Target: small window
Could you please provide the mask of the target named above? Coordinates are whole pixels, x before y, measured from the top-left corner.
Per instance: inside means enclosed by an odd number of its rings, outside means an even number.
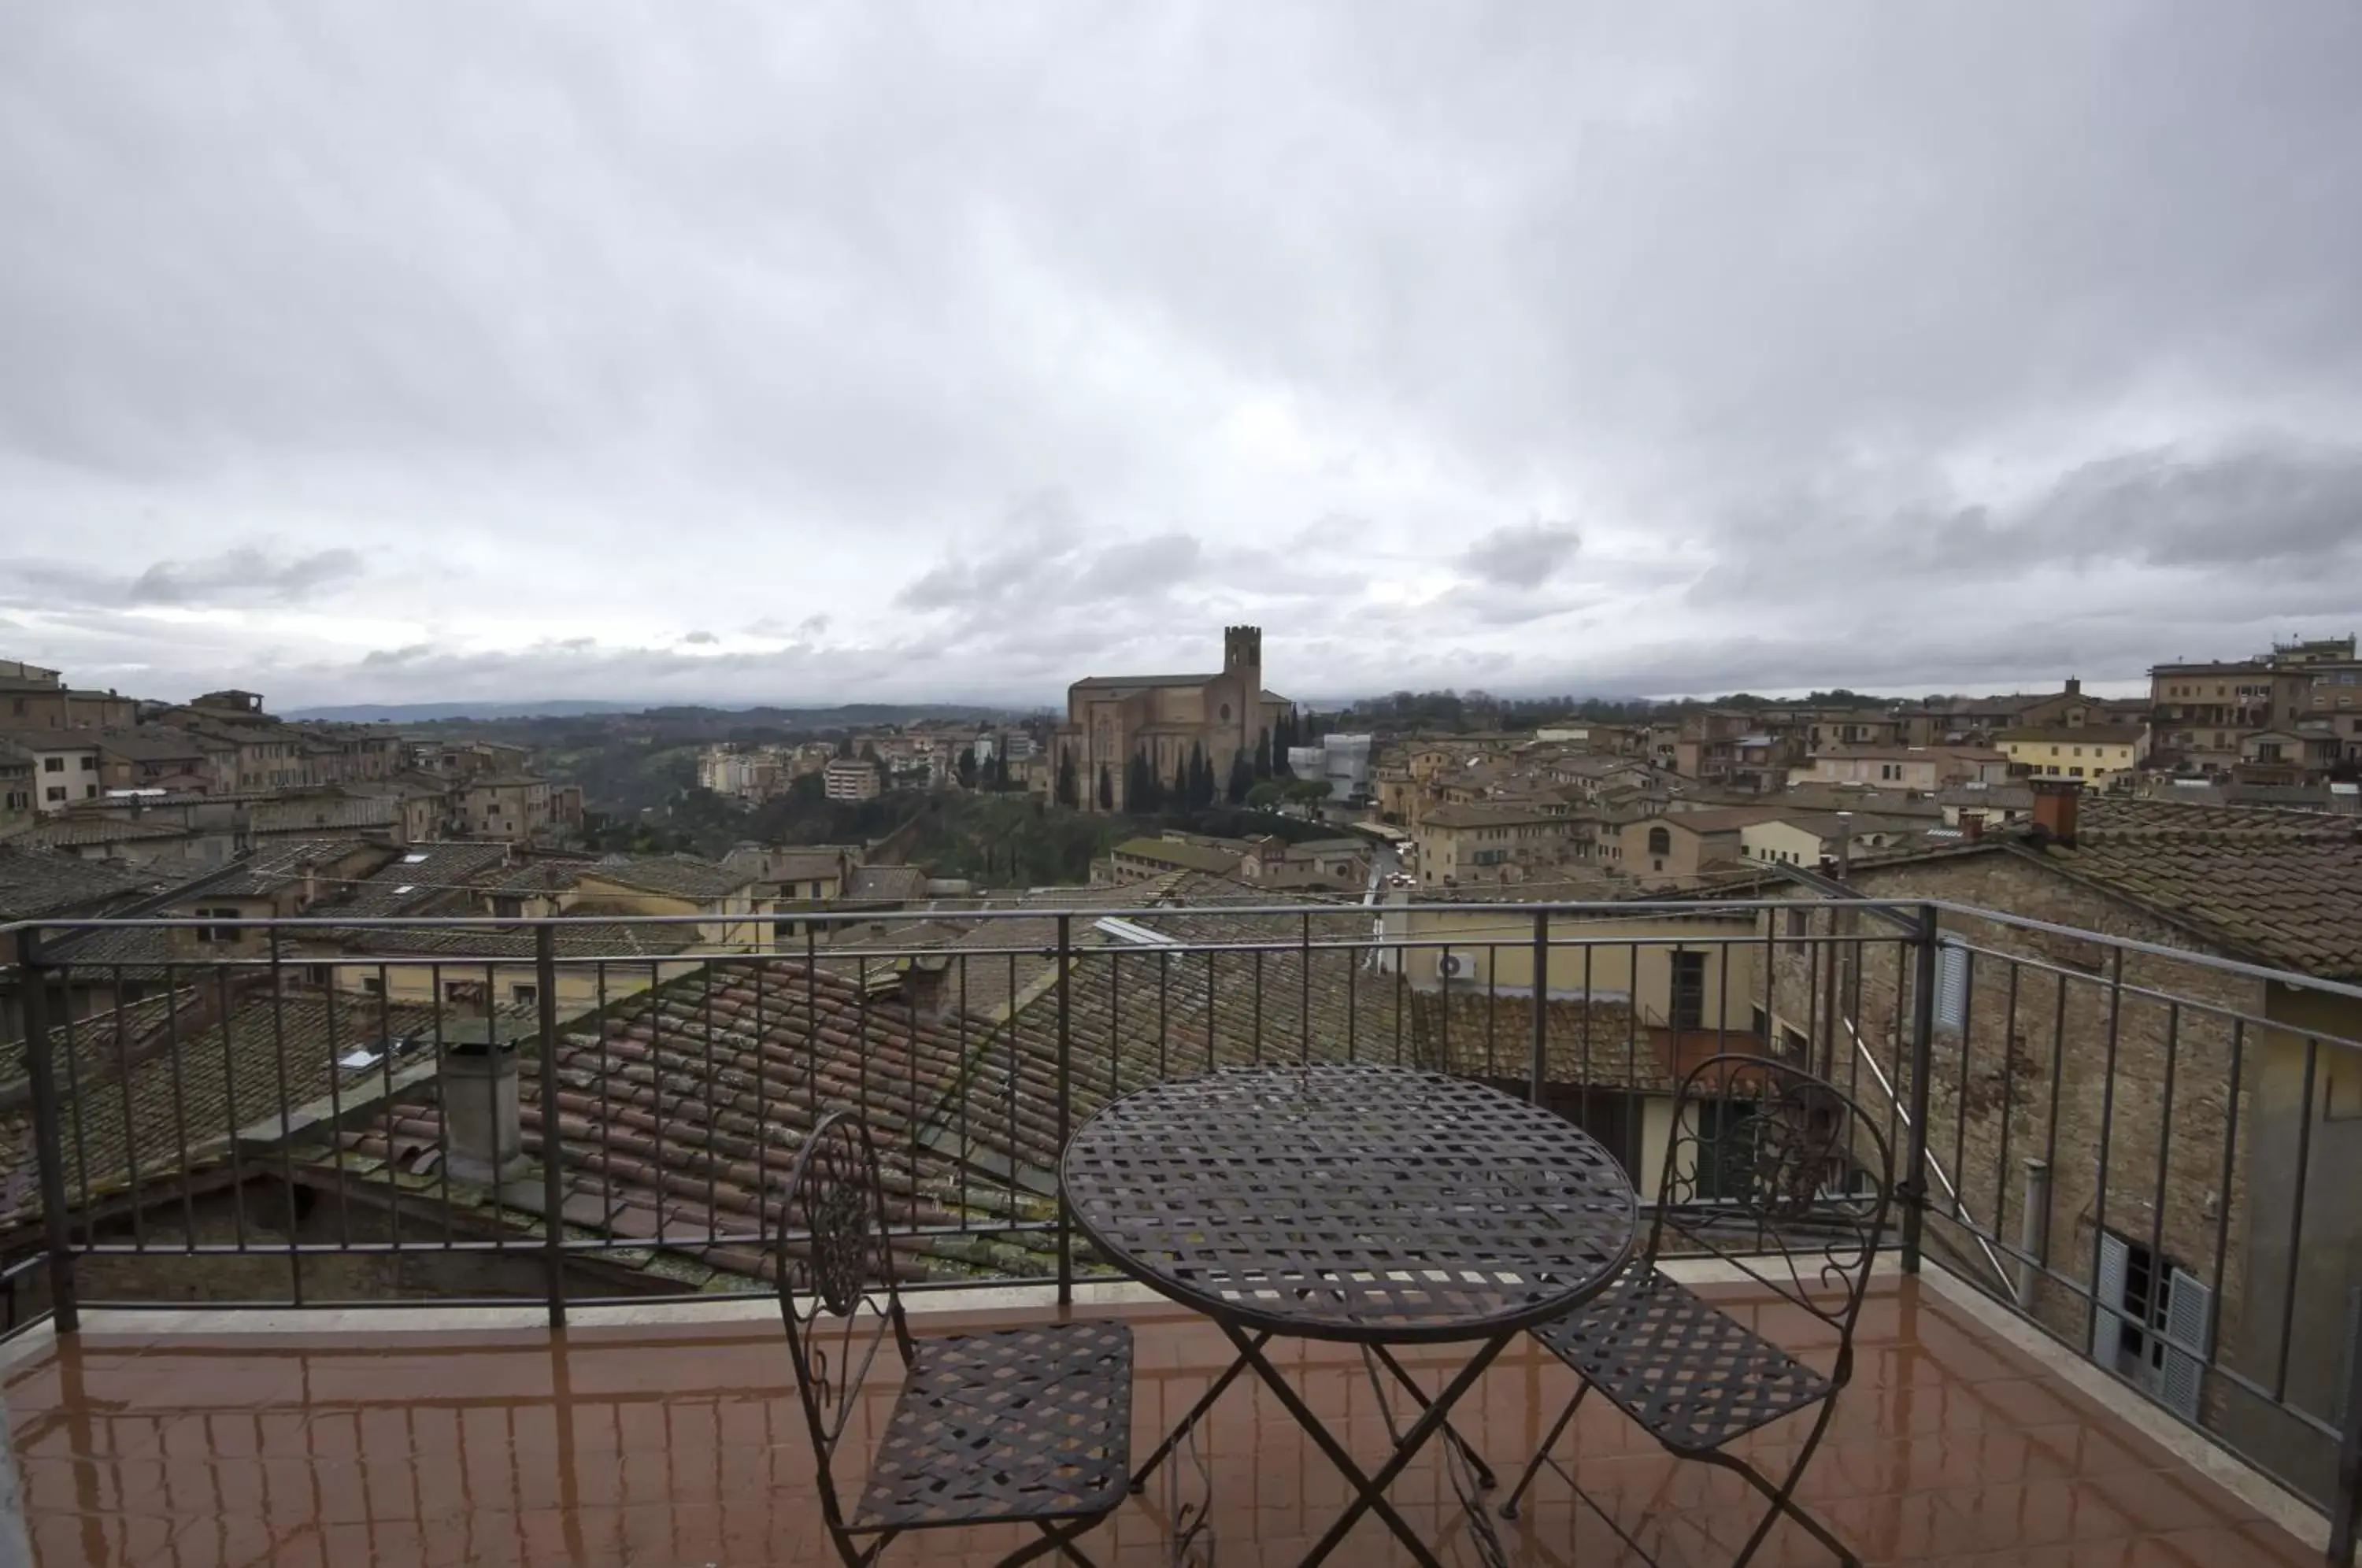
[[[381,997],[385,994],[385,982],[382,977],[371,976],[363,978],[360,982],[360,988],[366,994]]]
[[[45,791],[45,799],[50,801],[61,802],[67,799],[67,791],[63,786],[49,786]]]
[[[44,758],[44,772],[64,772],[64,759],[59,756],[51,756]]]
[[[519,1006],[530,1006],[537,1004],[539,998],[538,986],[532,983],[513,983],[511,988],[511,999],[513,1003]]]

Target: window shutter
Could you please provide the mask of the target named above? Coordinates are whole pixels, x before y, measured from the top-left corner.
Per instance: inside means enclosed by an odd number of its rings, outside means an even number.
[[[1963,1029],[1966,1020],[1969,953],[1963,947],[1946,942],[1939,945],[1936,1013],[1938,1026],[1953,1030]]]
[[[2211,1348],[2208,1339],[2211,1292],[2191,1274],[2178,1268],[2171,1270],[2164,1322],[2168,1342],[2164,1348],[2160,1395],[2163,1402],[2187,1421],[2197,1422],[2203,1368]],[[2177,1344],[2194,1347],[2195,1353],[2176,1348]]]
[[[2104,1369],[2114,1370],[2117,1365],[2121,1334],[2121,1312],[2126,1279],[2128,1254],[2125,1242],[2103,1231],[2100,1239],[2098,1276],[2094,1287],[2091,1358]]]

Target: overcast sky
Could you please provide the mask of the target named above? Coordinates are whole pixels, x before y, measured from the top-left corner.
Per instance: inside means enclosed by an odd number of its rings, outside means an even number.
[[[585,697],[789,701],[1051,697],[1081,674],[1212,668],[1225,623],[1261,623],[1271,685],[1308,699],[1413,686],[1678,693],[1745,688],[2030,689],[2362,626],[2362,11],[2348,0],[2093,5],[1381,4],[982,6],[72,1],[0,13],[0,652],[146,695],[248,685],[275,703]]]

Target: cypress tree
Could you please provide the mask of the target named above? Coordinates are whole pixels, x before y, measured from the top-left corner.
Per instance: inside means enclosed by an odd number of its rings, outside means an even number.
[[[1243,804],[1254,782],[1252,767],[1245,752],[1242,748],[1234,754],[1227,790],[1229,801],[1234,805]]]
[[[1055,797],[1058,804],[1071,809],[1079,807],[1079,800],[1074,756],[1071,749],[1062,749],[1055,784]]]
[[[1101,811],[1111,811],[1113,807],[1112,781],[1108,767],[1103,761],[1098,769],[1097,798],[1098,806]]]

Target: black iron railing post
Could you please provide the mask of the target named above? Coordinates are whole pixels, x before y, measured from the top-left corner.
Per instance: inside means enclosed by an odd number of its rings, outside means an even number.
[[[1538,1106],[1543,1102],[1547,1071],[1547,1033],[1546,1003],[1548,994],[1549,913],[1546,908],[1536,910],[1532,940],[1531,1027],[1529,1074],[1529,1102]]]
[[[1926,1195],[1927,1127],[1940,929],[1937,910],[1930,903],[1919,908],[1918,930],[1911,939],[1915,956],[1911,1022],[1909,1109],[1904,1177],[1897,1193],[1902,1201],[1902,1267],[1906,1274],[1919,1273]]]
[[[58,1333],[77,1331],[79,1320],[68,1215],[61,1115],[48,1011],[47,967],[42,962],[39,928],[28,927],[18,937],[18,962],[23,983],[28,1066],[53,1324]]]
[[[1056,921],[1056,1034],[1057,1055],[1056,1094],[1056,1154],[1061,1165],[1071,1132],[1072,1106],[1071,1003],[1071,916],[1061,912]],[[1073,1298],[1072,1224],[1061,1180],[1057,1209],[1057,1297],[1060,1308],[1071,1307]]]
[[[2334,1484],[2328,1562],[2345,1568],[2354,1568],[2356,1557],[2357,1515],[2362,1515],[2362,1314],[2356,1314],[2347,1349],[2347,1378],[2340,1420],[2341,1439]]]
[[[545,919],[535,932],[535,994],[538,1015],[537,1066],[540,1122],[548,1325],[553,1329],[563,1328],[566,1320],[563,1237],[562,1231],[563,1176],[558,1104],[557,1100],[557,976],[554,927]]]

